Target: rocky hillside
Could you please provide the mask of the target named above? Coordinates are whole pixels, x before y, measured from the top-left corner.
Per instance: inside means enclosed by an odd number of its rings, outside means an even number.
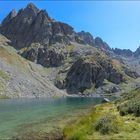
[[[24,97],[41,97],[46,96],[44,97],[55,96],[64,96],[67,94],[66,93],[57,89],[49,79],[48,76],[48,70],[45,69],[41,66],[40,66],[28,61],[17,54],[16,50],[11,46],[7,45],[11,42],[9,40],[4,37],[5,36],[0,35],[0,97],[2,96],[6,96],[11,98]]]
[[[1,73],[7,77],[8,81],[1,77],[2,81],[8,84],[2,84],[2,94],[19,97],[24,96],[34,96],[36,97],[41,96],[45,96],[66,95],[65,90],[70,94],[90,95],[102,93],[114,93],[122,91],[122,84],[131,82],[139,77],[140,73],[139,60],[138,58],[139,54],[139,48],[135,53],[130,50],[112,49],[106,42],[99,37],[94,37],[88,32],[82,31],[77,33],[74,28],[67,24],[57,21],[49,16],[49,15],[45,10],[41,10],[36,7],[32,2],[24,8],[18,11],[12,10],[6,18],[2,21],[0,28],[1,38],[0,42],[1,44],[0,59],[0,63]],[[11,77],[7,76],[5,75],[11,75]],[[7,86],[3,88],[3,85]]]
[[[80,58],[76,61],[73,64],[68,71],[66,75],[64,80],[60,79],[60,81],[57,81],[57,85],[55,86],[66,88],[68,93],[82,93],[86,94],[88,88],[89,90],[90,88],[91,92],[95,93],[96,89],[110,84],[111,83],[113,84],[112,87],[114,86],[114,92],[118,90],[116,86],[124,82],[125,82],[130,78],[134,78],[134,79],[139,77],[139,74],[135,71],[131,69],[119,61],[118,60],[109,58],[106,54],[99,52],[95,52],[91,55],[88,55]],[[109,90],[109,87],[106,88]],[[58,73],[61,74],[61,73],[62,72]],[[108,83],[105,82],[108,81]]]

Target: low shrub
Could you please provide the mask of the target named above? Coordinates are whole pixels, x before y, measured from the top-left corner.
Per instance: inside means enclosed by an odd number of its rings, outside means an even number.
[[[118,109],[120,113],[121,117],[122,116],[130,114],[134,114],[136,116],[140,116],[140,103],[139,98],[135,98],[131,100],[130,100],[125,103],[124,103],[118,107]]]
[[[106,135],[104,134],[114,133],[118,133],[118,128],[116,122],[115,124],[115,119],[116,117],[109,114],[99,119],[95,125],[95,130],[99,132],[101,132],[99,133]]]

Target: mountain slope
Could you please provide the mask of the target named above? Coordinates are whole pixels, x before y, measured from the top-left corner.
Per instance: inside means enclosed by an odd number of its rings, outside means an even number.
[[[41,66],[28,61],[17,54],[16,50],[12,47],[7,44],[9,44],[9,40],[4,37],[5,36],[0,35],[0,81],[0,93],[1,95],[5,95],[9,97],[40,97],[47,96],[45,97],[54,96],[62,96],[66,95],[66,93],[57,89],[49,79],[47,70],[45,69]]]

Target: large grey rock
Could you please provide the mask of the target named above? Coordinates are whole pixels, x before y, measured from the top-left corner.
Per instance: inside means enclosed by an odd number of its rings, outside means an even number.
[[[96,54],[96,57],[90,56],[85,57],[78,60],[73,64],[68,73],[66,77],[66,86],[68,93],[73,93],[84,92],[85,89],[90,88],[91,88],[94,84],[96,88],[102,86],[103,84],[104,79],[106,79],[111,82],[116,84],[120,84],[121,82],[125,81],[125,79],[122,73],[117,70],[113,65],[110,59],[103,57],[99,54]]]
[[[41,47],[42,48],[38,47],[40,48],[34,47],[30,47],[32,48],[29,48],[22,53],[21,54],[23,57],[33,62],[37,62],[35,63],[40,64],[45,67],[56,67],[62,65],[64,60],[64,56],[63,53],[59,52],[60,51],[54,48],[49,49],[44,47],[43,48]]]

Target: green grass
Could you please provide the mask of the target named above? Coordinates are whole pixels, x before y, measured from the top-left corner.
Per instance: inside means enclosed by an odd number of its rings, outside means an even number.
[[[94,140],[102,139],[106,140],[115,139],[139,139],[140,135],[140,117],[136,117],[136,116],[140,116],[133,113],[128,113],[124,115],[125,116],[120,115],[120,110],[119,112],[118,107],[120,104],[120,108],[126,103],[128,103],[132,108],[134,107],[138,111],[140,111],[139,105],[137,107],[138,102],[140,98],[140,91],[138,90],[139,91],[135,91],[128,93],[124,94],[122,99],[114,102],[112,103],[108,103],[96,106],[90,113],[67,125],[64,129],[64,139],[67,140]],[[136,100],[137,97],[137,102]]]

